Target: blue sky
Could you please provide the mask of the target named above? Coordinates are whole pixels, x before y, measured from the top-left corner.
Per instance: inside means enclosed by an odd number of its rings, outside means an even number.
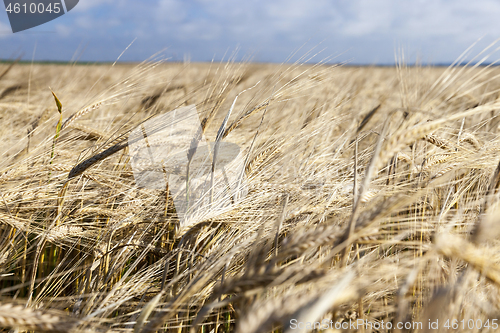
[[[165,50],[164,54],[172,60],[181,60],[188,56],[193,61],[221,60],[237,48],[239,57],[251,56],[254,61],[271,62],[285,62],[293,52],[302,47],[293,60],[314,48],[321,52],[313,61],[329,58],[331,62],[346,61],[355,64],[390,64],[394,62],[396,50],[402,48],[410,62],[418,58],[425,63],[451,63],[467,48],[481,38],[477,50],[500,37],[500,1],[492,0],[315,0],[308,1],[292,0],[258,0],[252,1],[206,0],[81,0],[74,10],[55,20],[23,32],[12,34],[4,7],[0,7],[0,59],[7,59],[22,52],[27,60],[34,56],[35,60],[70,60],[76,55],[82,61],[114,61],[125,48],[136,39],[121,59],[127,61],[143,61],[159,51]]]

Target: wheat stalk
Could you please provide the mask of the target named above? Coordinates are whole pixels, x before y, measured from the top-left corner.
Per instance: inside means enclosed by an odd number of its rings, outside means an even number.
[[[83,161],[71,169],[68,175],[68,179],[71,179],[80,175],[93,165],[105,159],[128,146],[127,142],[122,141],[122,142],[116,144],[102,152],[91,157]]]

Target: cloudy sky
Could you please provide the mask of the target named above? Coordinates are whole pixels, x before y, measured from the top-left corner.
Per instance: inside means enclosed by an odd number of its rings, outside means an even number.
[[[14,34],[10,30],[9,21],[4,8],[0,7],[0,59],[7,59],[22,53],[26,59],[45,60],[70,60],[75,56],[84,61],[114,61],[131,42],[136,40],[121,59],[127,61],[143,61],[162,49],[168,58],[179,61],[189,56],[192,61],[205,61],[226,59],[238,47],[238,57],[251,56],[254,61],[273,62],[284,62],[299,49],[292,61],[314,48],[322,52],[311,61],[320,61],[327,58],[332,62],[349,62],[353,64],[393,64],[397,49],[403,49],[410,62],[418,58],[425,63],[451,63],[468,47],[482,37],[476,49],[480,49],[500,37],[500,0],[352,0],[256,0],[252,1],[208,0],[80,0],[76,8],[61,17],[38,27]]]

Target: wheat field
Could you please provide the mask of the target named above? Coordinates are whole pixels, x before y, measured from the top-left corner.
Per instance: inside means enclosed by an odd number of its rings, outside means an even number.
[[[175,63],[155,59],[139,64],[52,64],[0,63],[0,325],[5,331],[68,332],[363,332],[477,332],[496,331],[500,314],[500,210],[498,188],[500,180],[500,71],[494,66],[429,67],[425,66],[361,67],[319,64]],[[206,142],[228,142],[239,146],[246,192],[223,207],[204,206],[191,219],[182,219],[171,181],[155,189],[141,187],[134,171],[129,136],[151,119],[186,106],[195,106]],[[231,163],[221,169],[231,172]]]

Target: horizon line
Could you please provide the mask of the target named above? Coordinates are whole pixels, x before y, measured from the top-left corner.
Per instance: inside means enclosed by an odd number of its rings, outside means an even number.
[[[49,60],[26,60],[4,59],[0,59],[0,64],[10,64],[16,62],[20,64],[45,64],[76,65],[90,65],[88,64],[104,65],[116,63],[117,64],[139,64],[143,62],[147,62],[147,60],[143,61],[79,61]],[[410,67],[439,67],[462,66],[477,66],[484,67],[488,66],[495,67],[500,66],[500,64],[496,62],[470,62],[464,61],[459,63],[449,62],[426,63],[422,62],[406,63],[405,66]],[[324,62],[304,62],[299,64],[316,65],[326,65],[348,67],[391,67],[399,65],[395,62],[391,63],[374,63]],[[248,61],[231,61],[237,63],[260,64],[288,64],[292,65],[298,62]],[[197,64],[210,63],[213,61],[196,61],[168,60],[164,63],[190,63]],[[226,63],[230,61],[216,61],[222,63]]]

